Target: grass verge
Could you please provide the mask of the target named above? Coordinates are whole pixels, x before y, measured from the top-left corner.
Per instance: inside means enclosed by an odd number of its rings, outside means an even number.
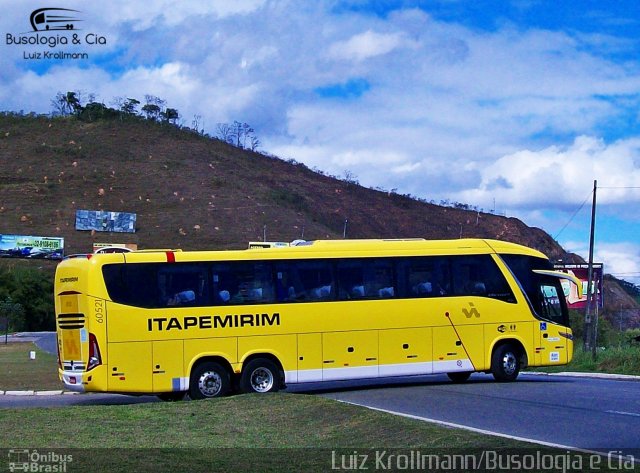
[[[4,338],[0,338],[0,391],[33,389],[42,390],[57,390],[62,389],[62,385],[58,378],[56,356],[40,350],[36,345],[30,342],[18,342],[4,343]],[[29,357],[30,351],[36,351],[36,359],[32,361]]]
[[[447,428],[310,395],[278,393],[269,395],[241,395],[212,400],[171,403],[155,403],[119,406],[78,406],[53,409],[3,410],[0,447],[15,450],[37,448],[40,453],[58,448],[58,454],[73,455],[73,460],[66,471],[272,471],[330,471],[343,462],[348,466],[355,456],[368,455],[368,470],[376,469],[375,458],[383,452],[385,465],[403,468],[392,455],[410,455],[410,450],[425,455],[479,455],[484,450],[535,454],[539,448],[531,444],[482,435],[462,430]],[[554,451],[558,455],[566,455],[567,451]]]
[[[535,371],[554,372],[562,372],[564,371],[577,372],[609,373],[613,374],[640,375],[640,346],[613,347],[599,348],[596,354],[596,359],[594,360],[591,352],[584,352],[581,346],[576,346],[572,362],[567,365],[554,367],[534,368]]]

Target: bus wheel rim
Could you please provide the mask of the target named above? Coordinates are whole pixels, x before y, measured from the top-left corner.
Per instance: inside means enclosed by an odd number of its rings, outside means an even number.
[[[198,386],[200,391],[203,395],[207,397],[211,397],[215,396],[221,392],[222,386],[222,379],[220,375],[216,372],[211,371],[207,371],[201,375],[198,381]]]
[[[254,391],[262,393],[270,391],[274,384],[274,376],[272,372],[268,369],[263,367],[259,367],[253,371],[250,378],[251,382],[251,386]]]
[[[503,368],[505,373],[509,375],[513,374],[516,370],[517,364],[517,360],[515,356],[512,352],[506,352],[503,358]]]

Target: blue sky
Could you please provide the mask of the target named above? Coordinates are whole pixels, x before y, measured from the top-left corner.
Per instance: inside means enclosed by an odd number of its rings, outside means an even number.
[[[407,193],[430,200],[460,202],[522,219],[526,224],[543,228],[568,249],[586,257],[593,180],[599,181],[595,259],[604,262],[606,271],[640,284],[640,3],[634,0],[563,2],[526,0],[336,1],[299,2],[286,0],[186,1],[150,0],[141,4],[114,0],[96,5],[67,0],[45,5],[78,10],[80,45],[8,45],[7,34],[18,35],[30,30],[29,14],[44,5],[35,1],[1,2],[0,109],[48,112],[55,93],[75,89],[111,105],[116,97],[144,98],[145,94],[156,95],[181,112],[183,124],[190,125],[195,115],[207,131],[215,135],[216,123],[238,120],[251,124],[261,141],[262,150],[338,176],[356,176],[363,185]],[[25,59],[25,54],[49,51],[87,53],[87,59]],[[104,37],[104,44],[88,45],[85,40],[88,33]],[[70,31],[58,34],[70,38]]]

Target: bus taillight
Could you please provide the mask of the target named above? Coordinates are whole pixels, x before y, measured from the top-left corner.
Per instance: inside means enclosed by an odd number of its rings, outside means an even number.
[[[87,371],[88,371],[102,364],[100,352],[96,337],[93,333],[89,333],[89,358],[87,366]]]
[[[59,369],[62,370],[62,364],[60,352],[60,345],[61,344],[57,343],[57,361]]]

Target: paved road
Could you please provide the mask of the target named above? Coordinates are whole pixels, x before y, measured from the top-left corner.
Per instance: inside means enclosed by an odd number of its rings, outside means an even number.
[[[364,387],[322,393],[326,397],[352,403],[401,413],[544,442],[604,452],[620,449],[640,459],[640,382],[525,374],[515,383],[495,383],[488,375],[473,375],[467,384],[455,384],[445,381],[445,377],[419,384],[410,384],[387,387]]]
[[[57,339],[56,332],[23,332],[10,335],[6,338],[9,343],[18,342],[33,342],[41,349],[49,353],[57,354]],[[3,335],[0,339],[1,342],[4,342],[5,338]]]
[[[0,409],[4,408],[19,409],[25,408],[46,407],[81,406],[110,405],[122,405],[152,402],[159,402],[158,398],[154,396],[133,396],[109,394],[88,393],[90,394],[77,394],[47,395],[43,396],[35,395],[16,396],[12,395],[8,396],[0,396]]]
[[[55,332],[43,332],[41,336],[36,339],[35,344],[41,349],[49,353],[57,354],[57,337]]]

